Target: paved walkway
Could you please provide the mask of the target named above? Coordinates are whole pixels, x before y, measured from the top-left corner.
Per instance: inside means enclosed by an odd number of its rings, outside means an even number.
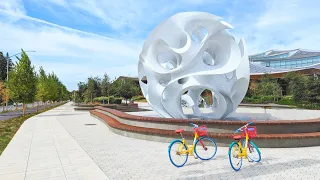
[[[254,179],[258,180],[269,179],[289,180],[298,179],[320,179],[320,155],[319,151],[320,147],[271,149],[262,148],[262,161],[259,163],[250,163],[245,160],[242,169],[238,172],[233,171],[229,164],[226,147],[218,147],[218,151],[216,156],[213,160],[207,161],[197,160],[191,157],[183,168],[177,168],[172,165],[169,160],[167,154],[168,143],[164,143],[141,140],[126,137],[115,134],[108,129],[108,127],[98,120],[90,116],[88,112],[78,111],[73,111],[72,107],[70,103],[63,106],[37,116],[25,122],[0,158],[0,179],[36,179],[86,179],[98,180],[102,179],[123,180],[139,180],[150,179],[154,180],[179,179],[183,180],[188,179]]]
[[[0,180],[47,180],[51,179],[57,180],[96,179],[100,179],[104,180],[108,178],[90,157],[79,145],[57,120],[57,117],[66,116],[74,120],[71,115],[64,113],[69,113],[71,109],[69,108],[67,112],[64,111],[66,107],[71,107],[70,106],[61,107],[41,114],[28,119],[21,127],[3,153],[0,157]]]

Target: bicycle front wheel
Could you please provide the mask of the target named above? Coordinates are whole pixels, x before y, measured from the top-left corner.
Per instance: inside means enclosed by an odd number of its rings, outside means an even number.
[[[256,144],[251,141],[249,141],[248,146],[247,155],[248,159],[254,162],[260,162],[261,158],[261,154]]]
[[[229,157],[229,161],[232,168],[236,171],[240,170],[242,165],[242,157],[239,157],[240,151],[241,151],[239,146],[237,142],[232,142],[230,146],[229,147],[228,155]]]
[[[187,146],[180,140],[175,140],[171,142],[168,148],[168,152],[169,158],[172,164],[177,167],[182,167],[187,161],[188,157]]]
[[[208,137],[202,137],[198,139],[195,144],[194,151],[197,156],[198,157],[202,160],[209,160],[213,158],[216,154],[217,150],[217,148],[216,144],[214,140]]]

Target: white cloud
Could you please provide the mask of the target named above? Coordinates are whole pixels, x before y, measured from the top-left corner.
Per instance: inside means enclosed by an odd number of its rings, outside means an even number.
[[[320,15],[318,7],[320,7],[320,1],[314,0],[315,1],[291,0],[266,0],[264,6],[265,4],[263,11],[261,11],[259,16],[252,16],[243,20],[235,29],[235,34],[239,37],[243,37],[246,41],[250,55],[259,52],[266,51],[270,49],[292,49],[299,48],[320,50]]]
[[[140,41],[133,42],[118,40],[81,31],[63,27],[23,15],[6,13],[1,13],[7,18],[14,17],[20,19],[14,23],[9,23],[0,21],[0,49],[7,51],[11,54],[16,53],[22,48],[25,50],[35,50],[37,53],[29,53],[32,63],[38,68],[42,65],[46,71],[54,71],[62,81],[68,83],[67,86],[69,90],[76,88],[76,85],[79,80],[84,81],[89,76],[101,76],[106,72],[112,77],[120,75],[137,75],[136,65],[142,44]],[[2,9],[0,12],[4,12]]]
[[[64,0],[45,0],[43,1],[48,1],[57,5],[64,6],[68,5],[66,4],[68,3]]]
[[[48,71],[54,71],[67,86],[70,90],[76,87],[77,81],[84,81],[89,76],[103,75],[106,71],[113,78],[120,75],[137,75],[136,67],[143,40],[156,25],[166,18],[178,12],[187,11],[208,11],[221,17],[236,28],[230,32],[238,38],[244,38],[248,47],[249,54],[274,49],[286,49],[303,48],[320,50],[320,14],[318,8],[320,4],[318,0],[267,0],[263,1],[249,0],[245,1],[237,0],[230,2],[219,0],[182,0],[172,1],[168,0],[150,1],[134,1],[130,0],[114,1],[86,0],[28,0],[28,3],[32,2],[36,7],[48,14],[52,13],[56,21],[49,22],[30,16],[24,6],[22,0],[0,0],[0,49],[14,54],[22,48],[26,50],[34,50],[38,52],[29,54],[37,68],[42,65]],[[99,31],[109,31],[100,34],[110,34],[110,37],[102,36],[92,33],[70,28],[69,24],[60,25],[51,23],[70,18],[70,22],[76,20],[69,17],[77,17],[88,24],[80,24],[95,28],[96,22],[102,23],[106,30],[99,26]],[[62,14],[56,13],[55,8],[61,9]],[[66,14],[74,14],[66,18]]]
[[[21,14],[19,15],[25,14],[25,10],[23,5],[22,0],[1,0],[0,3],[0,10],[5,10],[10,13],[13,14]]]

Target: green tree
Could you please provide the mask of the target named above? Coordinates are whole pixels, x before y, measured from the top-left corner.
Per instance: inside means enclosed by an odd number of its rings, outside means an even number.
[[[87,83],[83,82],[79,82],[78,85],[78,92],[81,103],[82,102],[86,101],[85,100],[85,93],[87,89],[88,86]]]
[[[9,91],[10,97],[15,100],[23,103],[23,113],[25,116],[26,112],[26,104],[29,103],[33,103],[35,99],[36,92],[37,78],[36,74],[34,70],[34,66],[31,65],[31,62],[27,54],[22,50],[21,57],[22,58],[17,57],[18,61],[15,65],[11,72],[9,74],[9,79],[7,83]]]
[[[94,77],[96,78],[89,77],[91,78],[88,78],[87,84],[87,88],[85,92],[85,101],[87,102],[91,102],[92,104],[93,98],[98,97],[99,97],[101,93],[100,86],[101,88],[100,81],[101,81],[99,77]]]
[[[109,96],[109,95],[110,79],[108,75],[106,74],[104,74],[104,76],[102,80],[101,81],[100,90],[101,88],[101,96]]]
[[[48,74],[48,89],[50,90],[49,92],[49,96],[48,100],[53,101],[57,101],[59,96],[59,90],[58,79],[56,75],[55,76],[54,72]]]
[[[0,100],[2,107],[3,105],[3,110],[4,112],[5,104],[9,99],[9,93],[7,88],[6,88],[4,83],[0,81]]]
[[[49,94],[50,90],[49,92],[48,82],[48,78],[43,68],[41,66],[40,68],[37,84],[37,89],[36,98],[38,101],[47,102],[49,99]]]
[[[309,98],[307,96],[308,92],[308,88],[309,78],[305,75],[298,73],[294,72],[290,72],[285,75],[284,80],[286,81],[288,89],[288,94],[294,95],[293,96],[293,100],[296,102],[300,102],[305,101]]]
[[[116,81],[115,84],[114,90],[116,91],[115,94],[126,99],[126,103],[127,105],[127,100],[133,97],[134,96],[138,95],[139,91],[139,87],[136,84],[132,79],[120,79]]]
[[[309,82],[307,86],[308,92],[308,101],[312,103],[320,103],[320,80],[318,76],[320,75],[315,75],[315,77],[310,77]]]
[[[12,69],[13,65],[12,61],[9,57],[9,56],[8,52],[5,57],[1,51],[0,53],[0,81],[5,81],[7,77],[7,61],[9,58],[9,69],[8,67],[9,73]]]
[[[268,74],[264,74],[261,78],[262,79],[258,80],[255,84],[255,88],[254,86],[253,91],[255,95],[266,96],[274,96],[274,100],[275,99],[279,98],[282,94],[282,90],[280,85],[277,83],[277,79],[273,78],[272,76]]]

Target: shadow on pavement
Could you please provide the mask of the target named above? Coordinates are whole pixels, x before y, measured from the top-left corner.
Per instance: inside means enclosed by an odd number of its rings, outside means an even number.
[[[44,117],[57,116],[73,116],[78,115],[79,117],[79,114],[72,114],[68,113],[70,114],[57,114],[59,115],[55,114],[49,115],[45,114],[37,115],[37,117]]]
[[[302,167],[306,167],[316,165],[314,164],[319,164],[320,162],[319,160],[309,159],[300,159],[298,160],[291,161],[276,163],[277,164],[264,163],[263,161],[259,163],[252,163],[250,166],[247,162],[246,164],[247,161],[242,161],[244,162],[241,169],[237,172],[233,170],[230,165],[230,171],[216,174],[213,174],[200,176],[196,176],[196,178],[207,179],[213,178],[212,177],[212,175],[216,176],[217,177],[227,177],[231,175],[234,175],[238,173],[240,178],[245,179],[250,179],[251,177],[267,175],[268,174],[274,174],[282,171],[300,168]],[[190,177],[190,179],[194,178],[195,177]],[[241,172],[245,172],[246,173],[241,173]],[[189,178],[184,178],[187,179]]]

